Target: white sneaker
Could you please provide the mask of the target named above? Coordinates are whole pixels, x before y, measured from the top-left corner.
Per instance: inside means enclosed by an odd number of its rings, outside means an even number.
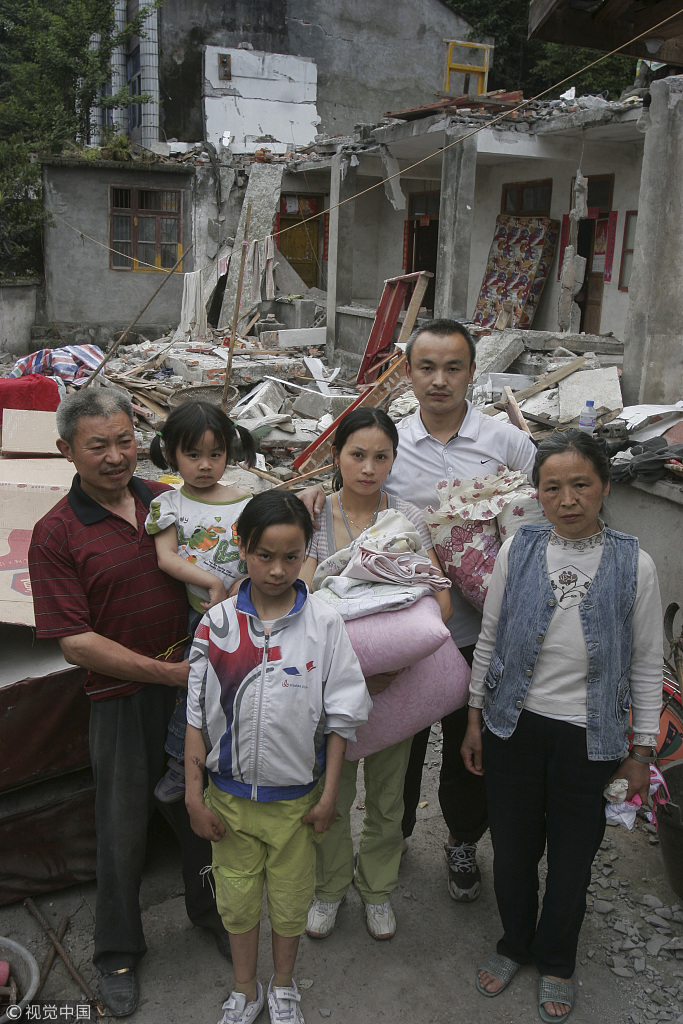
[[[388,900],[380,904],[374,904],[366,903],[365,908],[367,929],[372,937],[378,940],[390,939],[396,933],[397,922],[390,902]]]
[[[328,902],[321,900],[316,897],[309,909],[306,929],[306,933],[311,937],[317,939],[323,939],[330,935],[335,926],[337,913],[344,899],[334,902]]]
[[[257,1000],[248,1003],[244,994],[233,991],[222,1007],[224,1014],[219,1024],[252,1024],[263,1010],[265,1002],[264,995],[261,983],[257,981]]]
[[[300,997],[295,981],[291,987],[273,987],[273,978],[271,978],[267,995],[269,1012],[271,1024],[304,1024],[304,1018],[299,1007]]]

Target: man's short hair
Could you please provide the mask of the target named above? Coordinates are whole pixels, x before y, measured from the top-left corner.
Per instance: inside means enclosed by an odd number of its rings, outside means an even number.
[[[130,399],[121,393],[112,391],[99,386],[89,386],[67,396],[59,405],[56,415],[57,426],[60,438],[72,445],[78,422],[82,417],[95,417],[102,416],[108,418],[121,412],[125,413],[133,425],[133,411]]]
[[[470,354],[470,367],[476,360],[476,348],[475,343],[468,329],[456,319],[443,318],[430,321],[414,329],[410,336],[406,345],[406,356],[408,364],[411,365],[411,351],[416,340],[424,333],[430,333],[440,337],[447,337],[458,334],[464,338],[468,346]]]

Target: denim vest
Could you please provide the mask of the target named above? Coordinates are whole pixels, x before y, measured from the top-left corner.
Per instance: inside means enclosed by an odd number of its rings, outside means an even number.
[[[589,659],[587,683],[587,748],[589,760],[604,761],[623,757],[628,751],[632,617],[637,588],[639,547],[637,538],[606,529],[604,550],[597,572],[578,608]],[[509,550],[509,569],[497,629],[495,648],[485,678],[485,703],[483,716],[487,727],[503,740],[513,734],[533,676],[536,662],[557,602],[549,580],[546,551],[551,526],[545,525],[524,525],[517,531]]]

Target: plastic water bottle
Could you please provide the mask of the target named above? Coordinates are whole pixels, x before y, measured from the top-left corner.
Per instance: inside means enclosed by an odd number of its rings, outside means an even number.
[[[594,432],[596,421],[596,417],[593,400],[587,400],[586,404],[581,413],[579,419],[578,429],[592,436]]]

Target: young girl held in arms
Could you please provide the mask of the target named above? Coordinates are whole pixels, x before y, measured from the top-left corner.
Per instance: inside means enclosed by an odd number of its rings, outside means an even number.
[[[335,822],[338,785],[347,739],[354,739],[356,728],[366,721],[372,704],[342,619],[335,610],[308,597],[306,586],[298,577],[313,530],[307,508],[290,492],[272,491],[261,493],[246,506],[237,523],[239,551],[250,577],[241,584],[237,596],[211,608],[198,626],[190,657],[186,746],[186,803],[194,832],[213,842],[213,870],[218,908],[230,937],[235,981],[220,1024],[252,1024],[264,1007],[265,997],[256,972],[263,885],[265,880],[272,933],[274,972],[266,995],[272,1024],[304,1024],[292,971],[315,885],[315,836],[323,833]],[[209,774],[208,788],[204,794],[204,768]]]
[[[246,567],[240,558],[233,526],[252,495],[240,488],[220,483],[239,436],[243,454],[249,466],[255,463],[255,447],[251,434],[234,424],[217,406],[199,402],[184,404],[172,411],[150,446],[150,457],[157,467],[177,471],[184,480],[181,489],[165,491],[152,501],[146,523],[147,532],[154,536],[158,562],[161,569],[186,585],[190,609],[188,627],[190,641],[204,612],[227,597],[230,589],[246,575]],[[177,703],[170,721],[165,750],[169,754],[168,771],[154,790],[156,798],[169,804],[184,797],[184,743],[186,724],[186,691],[179,688]]]

